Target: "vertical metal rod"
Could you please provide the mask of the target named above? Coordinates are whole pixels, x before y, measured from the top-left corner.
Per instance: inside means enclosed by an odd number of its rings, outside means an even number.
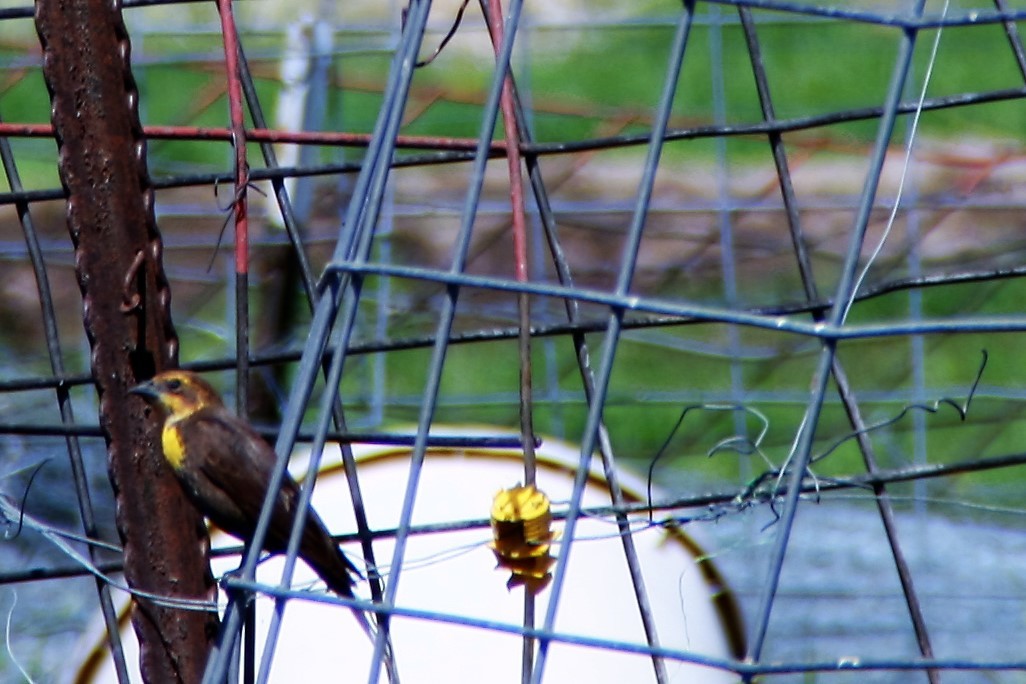
[[[719,205],[717,213],[719,229],[720,259],[724,300],[728,308],[736,309],[738,305],[738,294],[733,214],[729,209],[731,202],[729,179],[728,141],[722,136],[715,138],[717,190]],[[715,125],[724,126],[727,120],[723,44],[723,16],[719,7],[714,5],[709,7],[709,20],[708,27],[713,103],[713,113]],[[738,326],[727,326],[725,331],[729,353],[730,403],[739,405],[745,401],[744,377],[741,356],[741,338]],[[747,438],[747,414],[735,410],[732,414],[735,434]],[[747,467],[747,460],[742,462]]]
[[[383,151],[393,144],[399,128],[405,95],[391,98],[382,109],[383,128],[374,137],[377,152],[369,150],[367,156],[374,161],[365,163],[369,180],[363,184],[365,194],[355,196],[365,200],[352,202],[343,228],[348,231],[335,250],[346,258],[365,260],[369,255],[375,225],[387,184],[392,154]],[[338,402],[338,390],[348,346],[354,327],[363,279],[342,275],[334,287],[341,289],[341,300],[336,305],[336,312],[342,313],[333,344],[334,349],[326,375],[327,384],[310,453],[309,474],[316,473],[325,443],[332,412],[331,407]],[[294,566],[302,518],[312,492],[314,477],[308,477],[303,486],[298,506],[301,512],[297,519],[282,575],[282,584],[288,584]],[[399,54],[405,80],[399,81],[400,92],[404,94],[408,88],[419,45],[419,38],[401,44]],[[428,10],[426,3],[420,12],[412,12],[407,18],[407,35],[421,34]],[[267,643],[276,643],[284,608],[284,601],[278,599],[268,631]],[[343,457],[353,493],[356,469],[351,450],[343,449]],[[266,650],[261,665],[261,682],[269,675],[273,651]],[[379,618],[379,643],[386,643],[388,628],[387,615]],[[376,652],[370,681],[377,682],[377,669],[384,654],[383,647],[381,652]],[[353,499],[357,503],[358,488]],[[361,187],[362,175],[356,186]],[[374,599],[380,599],[380,594],[375,594]]]
[[[503,85],[500,103],[505,137],[510,188],[514,274],[518,283],[529,281],[527,235],[523,191],[522,162],[520,151],[521,136],[514,107],[513,79],[511,74],[507,74]],[[519,335],[520,399],[520,418],[524,457],[525,484],[534,485],[536,474],[531,393],[532,380],[530,327],[531,321],[529,296],[523,293],[518,296]],[[503,24],[501,0],[488,0],[488,12],[484,15],[497,58],[503,38]]]
[[[248,297],[248,274],[249,268],[247,198],[249,175],[246,147],[246,136],[239,62],[239,39],[233,13],[232,0],[217,0],[224,46],[226,77],[232,144],[235,156],[234,165],[235,180],[232,207],[235,237],[236,317],[236,402],[238,415],[245,419],[248,415],[249,336]]]
[[[637,256],[645,223],[678,82],[684,54],[693,21],[694,0],[685,0],[684,9],[678,22],[671,49],[659,104],[656,111],[642,177],[638,191],[633,215],[621,261],[615,292],[622,295],[629,291],[637,261]],[[581,452],[563,531],[563,538],[550,591],[550,597],[542,629],[550,633],[554,627],[575,530],[592,455],[601,432],[602,414],[622,326],[623,310],[611,310],[595,383],[594,396],[590,399],[588,417],[582,440]],[[533,684],[541,684],[544,673],[550,641],[541,638],[532,680]]]
[[[193,508],[160,453],[158,424],[142,402],[127,395],[138,381],[177,364],[178,341],[170,315],[170,290],[162,264],[163,244],[155,222],[153,190],[147,169],[145,140],[137,110],[139,96],[131,70],[131,45],[119,3],[106,0],[41,0],[34,5],[35,24],[43,50],[42,71],[49,93],[61,180],[67,195],[66,214],[83,301],[83,322],[90,345],[90,362],[99,400],[100,419],[108,447],[108,468],[116,500],[115,517],[123,541],[125,577],[131,586],[154,594],[212,600],[216,592],[208,564],[209,539],[200,514]],[[204,667],[216,614],[182,610],[136,596],[133,622],[139,642],[139,670],[147,681],[194,681]]]
[[[789,464],[790,476],[775,540],[749,647],[747,659],[754,661],[760,660],[765,641],[771,612],[797,508],[801,485],[810,459],[815,430],[825,397],[827,381],[835,360],[836,342],[825,340],[813,381],[808,408],[796,434],[794,450]],[[901,40],[897,58],[888,90],[868,173],[841,275],[827,320],[832,325],[839,326],[843,324],[852,296],[858,262],[876,195],[884,161],[910,65],[915,43],[916,30],[906,27]],[[921,14],[924,0],[917,0],[916,16]]]
[[[270,182],[282,216],[286,233],[292,245],[299,268],[302,283],[307,300],[311,307],[316,297],[316,282],[309,259],[304,248],[301,234],[291,199],[287,191],[283,177],[273,177]],[[239,67],[240,81],[253,125],[259,129],[267,129],[268,125],[255,86],[244,48],[240,42],[239,46]],[[273,169],[279,166],[273,144],[269,142],[261,142],[259,146],[266,167]]]
[[[364,262],[369,258],[376,226],[388,185],[389,172],[404,106],[430,7],[429,1],[409,8],[403,42],[397,57],[394,83],[386,89],[386,99],[372,145],[365,158],[364,168],[369,170],[358,178],[353,201],[350,205],[343,228],[349,231],[336,247],[336,258]],[[335,302],[336,310],[342,313],[342,320],[337,323],[333,346],[332,367],[328,374],[327,396],[337,401],[338,381],[355,324],[363,278],[333,272],[338,281],[333,287],[341,289],[341,299]],[[378,616],[379,628],[369,681],[377,682],[389,634],[389,615],[385,613]],[[317,427],[312,451],[311,468],[315,466],[328,427],[322,420]],[[356,469],[351,450],[344,447],[342,454],[347,472],[355,473]],[[370,568],[373,598],[380,603],[385,599],[374,583],[378,571],[375,566]],[[349,482],[355,505],[358,501],[355,476]],[[369,548],[364,551],[372,559]],[[394,677],[396,672],[390,671],[389,676]],[[366,542],[369,547],[369,535]]]
[[[1003,26],[1021,75],[1026,79],[1026,50],[1024,50],[1020,34],[1016,22],[1009,20],[1003,21]],[[1007,0],[993,0],[995,7],[1001,12],[1008,12]]]
[[[525,161],[542,228],[560,284],[565,287],[573,287],[573,278],[559,238],[557,225],[537,156],[525,155]],[[615,516],[647,643],[653,647],[659,647],[658,634],[627,514],[619,512]],[[598,446],[612,503],[616,506],[623,506],[625,499],[619,481],[614,451],[605,425],[600,425]],[[590,403],[594,395],[594,375],[591,365],[591,353],[584,335],[578,331],[571,335],[586,401]],[[515,109],[522,140],[530,144],[531,137],[526,114],[514,79],[513,93]],[[579,306],[576,300],[567,298],[564,302],[567,319],[573,325],[580,321]],[[657,683],[667,681],[666,667],[662,657],[652,656]]]
[[[279,177],[272,179],[272,185],[289,239],[299,267],[300,276],[309,308],[313,311],[316,298],[316,285],[309,259],[305,251],[297,220],[284,179]],[[354,511],[354,515],[363,553],[369,567],[368,578],[372,598],[379,602],[381,598],[381,583],[377,571],[367,516],[361,491],[356,477],[347,478]],[[266,122],[243,49],[240,43],[240,75],[244,93],[254,125],[258,128],[267,128]],[[267,168],[278,168],[278,161],[272,143],[262,142],[260,148]],[[332,408],[335,427],[340,431],[346,431],[346,420],[341,402],[337,398]],[[343,442],[339,447],[348,472],[355,472],[351,446]],[[387,279],[383,279],[379,296],[379,306],[384,306],[387,301]],[[329,368],[325,362],[323,369],[326,375]]]
[[[395,539],[390,578],[385,595],[386,606],[394,603],[400,577],[420,475],[427,447],[427,440],[437,401],[440,383],[459,292],[458,288],[452,287],[444,301],[435,334],[435,340],[422,399],[417,433],[410,461],[410,469]],[[509,65],[522,5],[521,0],[512,0],[501,49],[496,59],[496,69],[483,112],[483,118],[459,232],[453,250],[451,273],[461,273],[465,268],[471,237],[484,180],[484,173],[488,160],[492,137],[498,117],[499,103]],[[372,663],[371,682],[376,681],[385,644],[384,635],[379,634]]]
[[[413,0],[408,18],[408,23],[392,62],[381,110],[354,191],[354,198],[370,198],[383,187],[395,145],[395,138],[431,0]],[[306,345],[298,366],[275,447],[278,458],[269,486],[269,492],[277,491],[283,480],[289,455],[294,444],[316,377],[321,367],[331,330],[343,296],[346,279],[329,274],[315,306]],[[231,651],[240,627],[240,605],[237,597],[230,597],[218,640],[204,676],[204,684],[219,684],[223,681]],[[259,548],[266,536],[272,508],[269,501],[265,501],[255,530],[253,543],[246,553],[241,570],[242,578],[252,579],[259,556]],[[365,202],[354,201],[350,206],[347,219],[335,248],[335,260],[344,260],[350,256],[354,238],[350,227],[361,222],[368,208]]]
[[[899,542],[893,508],[885,486],[879,484],[875,489],[877,506],[895,564],[922,656],[932,657],[932,650],[925,621],[914,586],[910,569]],[[801,278],[808,301],[819,301],[819,295],[801,228],[797,205],[781,134],[773,133],[769,137],[782,195]],[[867,471],[871,473],[878,469],[874,449],[854,393],[840,360],[835,357],[831,370],[843,405],[861,451]],[[754,23],[749,7],[739,7],[738,11],[747,42],[765,121],[774,121],[775,114]],[[823,315],[816,311],[814,318],[822,321]],[[912,418],[922,420],[921,413]]]
[[[528,252],[520,144],[521,139],[515,107],[513,74],[507,73],[503,85],[500,102],[507,153],[507,164],[510,187],[514,272],[517,282],[529,281],[528,264]],[[524,468],[524,484],[530,486],[536,485],[536,464],[533,421],[531,344],[531,299],[526,293],[520,293],[517,298],[519,329],[518,341],[519,361],[519,411]],[[501,0],[488,0],[487,10],[484,14],[494,51],[498,57],[503,38],[503,24]],[[526,634],[522,641],[521,681],[528,684],[533,666],[535,640]],[[523,625],[526,630],[533,629],[535,617],[535,594],[524,587]]]
[[[249,414],[249,300],[248,207],[247,203],[248,183],[248,166],[240,63],[240,43],[233,13],[232,0],[217,0],[225,57],[226,79],[235,173],[232,208],[232,221],[234,225],[235,260],[234,311],[236,338],[236,411],[241,418],[247,419]],[[244,681],[249,684],[254,681],[255,636],[251,631],[255,623],[255,605],[251,603],[247,606],[245,624],[250,630],[247,634],[243,665]]]

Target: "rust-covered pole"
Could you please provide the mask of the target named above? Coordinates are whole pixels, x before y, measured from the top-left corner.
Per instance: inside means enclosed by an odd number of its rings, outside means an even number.
[[[141,399],[127,395],[128,388],[177,362],[177,340],[170,316],[170,292],[162,267],[162,243],[156,226],[143,137],[137,110],[138,93],[129,67],[130,44],[117,0],[37,0],[35,19],[43,50],[43,73],[50,92],[61,179],[67,193],[67,223],[75,249],[77,275],[82,292],[85,329],[91,345],[91,362],[100,402],[100,420],[108,441],[109,471],[116,498],[117,525],[123,542],[125,575],[132,588],[164,596],[212,599],[216,590],[208,566],[209,541],[200,516],[187,501],[160,453],[158,426]],[[160,605],[138,597],[132,621],[141,645],[140,670],[148,682],[199,682],[216,624],[216,615]]]

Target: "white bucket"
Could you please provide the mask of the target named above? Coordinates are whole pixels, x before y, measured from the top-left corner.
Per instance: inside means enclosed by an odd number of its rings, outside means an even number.
[[[697,544],[681,532],[654,527],[633,534],[661,646],[707,656],[736,657],[741,630],[729,592]],[[497,569],[488,526],[418,535],[409,537],[395,604],[399,607],[520,626],[524,616],[524,588],[506,589],[509,571]],[[621,541],[613,520],[582,517],[578,522],[555,627],[555,632],[639,645],[646,644]],[[391,620],[391,635],[403,684],[435,683],[521,682],[522,637],[512,633],[399,616]],[[294,599],[287,604],[273,663],[271,682],[367,681],[372,646],[347,608]],[[495,492],[523,481],[522,455],[518,451],[485,449],[434,449],[428,452],[417,488],[413,525],[487,519]],[[552,641],[545,670],[545,682],[634,683],[656,680],[650,656]],[[409,447],[356,447],[359,481],[372,530],[397,527],[409,473]],[[351,501],[337,448],[326,451],[312,501],[332,532],[355,530]],[[570,495],[579,449],[548,439],[538,451],[537,486],[548,495],[557,514]],[[92,636],[90,657],[73,679],[94,684],[117,681],[100,633]],[[666,663],[670,681],[694,683],[735,682],[735,674],[670,659]],[[610,504],[604,479],[594,467],[583,500],[584,507]],[[274,602],[264,596],[257,601],[257,638],[260,651]],[[273,585],[280,583],[282,559],[276,556],[259,565],[258,580]],[[292,584],[324,591],[312,570],[298,562]],[[373,542],[378,566],[390,563],[394,546],[390,537]],[[130,666],[137,662],[135,635],[128,622],[121,632]],[[536,598],[536,626],[541,628],[552,590],[546,587]],[[632,477],[621,483],[628,500],[638,501],[642,486]],[[238,556],[213,561],[216,576],[238,567]],[[215,531],[213,546],[238,545],[235,539]],[[298,474],[305,472],[305,454],[296,454],[291,469]],[[363,568],[357,544],[344,547],[357,566]],[[552,524],[557,536],[552,555],[558,555],[562,522]],[[357,594],[369,599],[365,584],[359,584]]]

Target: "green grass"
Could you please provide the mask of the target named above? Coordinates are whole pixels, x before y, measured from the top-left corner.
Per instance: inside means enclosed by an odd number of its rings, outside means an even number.
[[[528,53],[514,59],[519,82],[531,92],[533,135],[541,142],[574,141],[614,133],[646,130],[662,87],[673,27],[628,24],[602,30],[542,29],[528,37]],[[842,22],[777,23],[778,15],[756,13],[761,50],[778,118],[789,118],[881,104],[894,66],[901,33],[893,28]],[[223,97],[209,104],[207,95],[224,81],[219,48],[208,36],[180,33],[148,36],[134,69],[145,123],[209,126],[226,126],[228,107]],[[713,71],[714,60],[722,65],[725,118],[728,123],[753,123],[762,118],[742,29],[730,24],[717,33],[702,23],[692,29],[677,90],[673,126],[715,123]],[[409,106],[410,112],[404,134],[468,137],[478,135],[483,101],[491,78],[491,63],[479,53],[461,52],[458,40],[431,65],[416,72]],[[1020,87],[1022,79],[999,26],[948,28],[944,33],[928,93],[936,95]],[[339,34],[336,44],[352,50],[339,56],[334,71],[339,87],[332,92],[331,126],[354,132],[370,132],[377,114],[381,96],[363,89],[384,82],[391,57],[385,53],[352,49],[367,43],[365,39]],[[1014,101],[927,113],[921,123],[923,135],[942,137],[972,135],[1014,139],[1026,124],[1026,111]],[[4,92],[4,118],[9,121],[48,122],[49,105],[39,70],[31,70]],[[150,161],[156,171],[192,164],[220,167],[226,158],[224,143],[154,141],[151,145]],[[875,137],[876,122],[867,120],[796,134],[800,138],[828,137],[863,145]],[[277,63],[252,60],[260,75],[256,83],[266,112],[271,117],[277,92]],[[909,99],[918,93],[934,34],[925,31],[917,43]],[[255,55],[273,54],[281,49],[282,36],[252,33],[243,36],[248,51]],[[668,146],[670,157],[709,159],[716,149],[713,145],[697,141]],[[731,146],[731,160],[766,160],[764,143]],[[214,60],[203,65],[192,60],[198,55]],[[611,118],[626,128],[608,126]]]

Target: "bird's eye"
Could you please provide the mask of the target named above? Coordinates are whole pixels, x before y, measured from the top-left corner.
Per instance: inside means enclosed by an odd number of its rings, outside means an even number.
[[[170,379],[166,384],[167,388],[172,391],[176,391],[182,388],[182,384],[181,380],[177,379]]]

